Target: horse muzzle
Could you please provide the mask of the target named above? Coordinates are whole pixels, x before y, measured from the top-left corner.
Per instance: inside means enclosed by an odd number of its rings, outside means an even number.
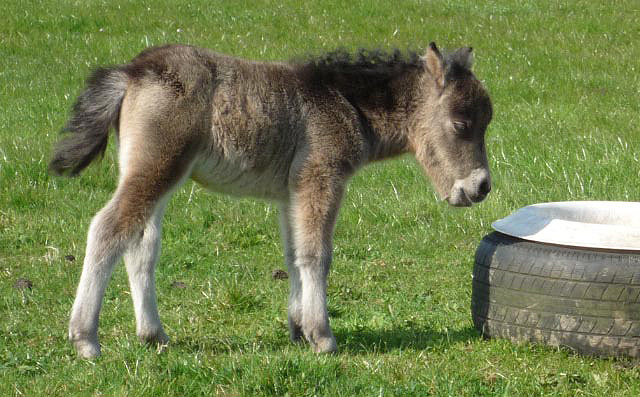
[[[449,193],[445,198],[445,199],[450,205],[458,207],[466,207],[470,206],[474,203],[480,202],[486,198],[491,189],[491,181],[489,171],[487,168],[475,168],[469,175],[463,179],[457,179],[454,183]]]

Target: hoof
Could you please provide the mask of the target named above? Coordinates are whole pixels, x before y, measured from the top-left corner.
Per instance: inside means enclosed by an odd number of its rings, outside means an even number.
[[[141,342],[151,347],[157,347],[161,352],[167,346],[170,340],[164,331],[161,329],[155,332],[149,333],[138,333],[138,336]]]
[[[335,353],[337,350],[337,344],[335,338],[330,330],[327,332],[320,333],[312,332],[307,334],[306,338],[309,342],[311,344],[312,348],[315,353]]]
[[[331,337],[327,337],[325,338],[321,338],[311,343],[314,353],[332,354],[337,352],[337,344],[335,338]]]
[[[303,334],[301,326],[300,326],[290,319],[289,320],[289,332],[290,338],[292,342],[300,342],[304,340],[304,334]]]
[[[99,357],[101,353],[100,346],[97,341],[83,340],[74,340],[73,344],[77,352],[79,357],[85,359],[93,359]]]

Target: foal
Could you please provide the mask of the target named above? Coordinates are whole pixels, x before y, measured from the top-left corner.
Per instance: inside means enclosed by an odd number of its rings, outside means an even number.
[[[106,149],[110,129],[114,126],[119,158],[119,182],[112,199],[96,214],[90,225],[83,268],[71,314],[68,335],[81,357],[99,356],[98,319],[105,288],[116,263],[124,255],[136,317],[138,335],[144,342],[164,344],[168,342],[157,311],[154,272],[160,249],[162,216],[171,194],[189,177],[213,191],[266,198],[279,202],[284,254],[290,277],[288,316],[291,339],[305,338],[316,352],[334,352],[337,346],[329,324],[326,299],[327,276],[332,256],[332,235],[343,192],[350,176],[364,164],[409,152],[414,154],[442,198],[453,206],[468,206],[484,199],[490,190],[490,177],[483,136],[493,114],[489,96],[471,71],[471,48],[463,48],[444,56],[432,42],[423,56],[362,52],[354,57],[340,51],[305,63],[266,63],[243,60],[192,47],[173,45],[146,50],[127,64],[95,70],[75,105],[65,131],[70,132],[57,146],[49,167],[58,174],[77,175]]]

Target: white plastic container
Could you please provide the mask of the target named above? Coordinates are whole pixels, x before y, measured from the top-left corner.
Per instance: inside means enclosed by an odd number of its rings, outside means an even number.
[[[507,235],[537,242],[587,248],[640,251],[640,202],[596,201],[569,201],[536,204],[521,208],[505,218],[495,221],[491,226],[497,231]]]

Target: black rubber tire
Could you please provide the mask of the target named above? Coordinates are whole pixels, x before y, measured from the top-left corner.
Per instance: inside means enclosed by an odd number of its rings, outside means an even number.
[[[576,352],[587,355],[640,357],[640,252],[622,253],[564,247],[527,241],[495,232],[484,237],[476,252],[473,276],[472,301],[472,316],[475,327],[486,337],[504,338],[517,343],[526,342],[568,347]]]

